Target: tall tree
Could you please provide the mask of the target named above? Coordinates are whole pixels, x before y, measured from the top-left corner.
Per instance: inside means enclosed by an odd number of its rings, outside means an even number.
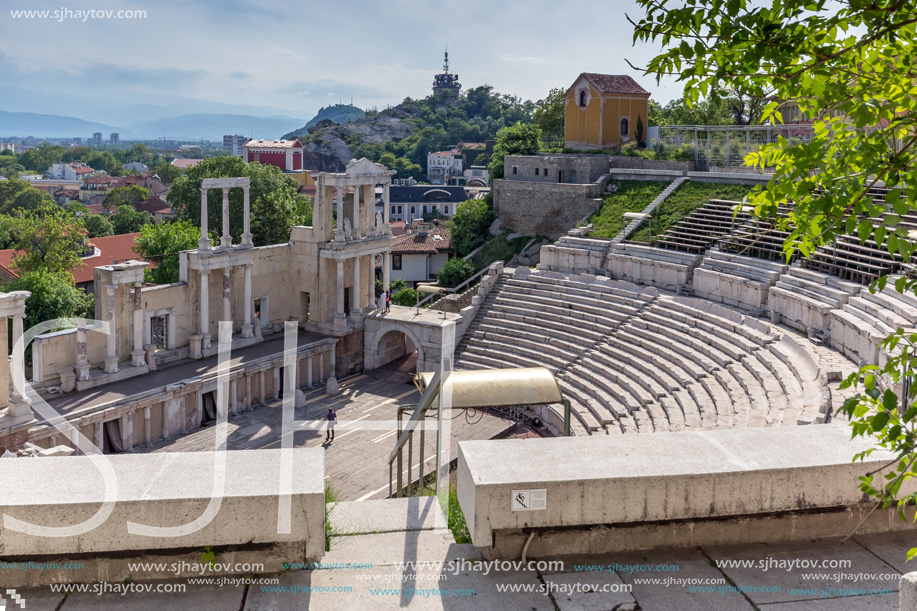
[[[504,155],[534,155],[540,150],[541,142],[541,129],[535,124],[519,123],[510,127],[505,128],[498,132],[496,143],[494,147],[491,161],[488,167],[491,178],[504,178]]]
[[[565,114],[565,107],[566,103],[565,90],[561,88],[553,88],[546,97],[536,103],[533,115],[534,122],[541,129],[543,137],[547,140],[563,140],[564,136]]]
[[[107,192],[103,200],[103,206],[110,210],[116,209],[123,205],[127,205],[133,207],[149,198],[152,194],[150,190],[137,185],[129,187],[118,187]]]
[[[140,229],[141,235],[136,242],[135,250],[146,259],[156,262],[156,267],[145,270],[148,281],[160,284],[176,283],[179,279],[179,251],[197,249],[200,230],[192,223],[185,220],[175,220],[154,224],[147,224]]]
[[[311,209],[307,200],[297,194],[297,184],[293,179],[283,175],[277,167],[255,163],[246,163],[236,156],[209,158],[189,169],[187,174],[176,179],[169,193],[169,200],[178,217],[200,226],[201,182],[204,178],[237,177],[250,177],[251,229],[255,245],[260,246],[279,243],[288,241],[291,227],[311,218]],[[241,189],[232,189],[230,193],[230,230],[237,242],[243,230],[243,197]],[[211,189],[208,194],[208,226],[218,232],[222,222],[222,195],[218,189]]]
[[[92,295],[74,286],[72,275],[57,273],[44,270],[36,270],[24,273],[15,281],[0,287],[0,292],[9,292],[21,290],[28,291],[32,294],[26,300],[26,315],[23,326],[30,328],[42,322],[58,318],[93,317],[94,299]]]
[[[136,211],[129,205],[121,205],[116,210],[112,217],[112,224],[115,235],[119,235],[137,232],[145,225],[152,223],[152,216],[147,211]]]
[[[489,228],[495,218],[494,212],[487,204],[485,200],[479,199],[471,199],[459,204],[453,217],[452,243],[458,253],[463,256],[468,254],[477,247],[484,243],[487,238]]]
[[[777,224],[789,232],[783,247],[789,256],[798,249],[807,258],[817,246],[834,241],[840,234],[851,233],[909,261],[917,248],[900,219],[917,207],[917,98],[914,94],[917,71],[914,48],[917,41],[917,0],[835,3],[820,0],[771,0],[766,2],[694,0],[689,8],[648,0],[637,0],[647,14],[635,26],[634,41],[662,44],[663,52],[648,63],[647,72],[660,77],[674,73],[685,85],[685,97],[693,102],[712,91],[741,90],[747,95],[770,100],[762,114],[763,121],[781,123],[780,102],[795,101],[802,115],[813,118],[813,136],[808,143],[782,139],[749,156],[749,164],[772,167],[775,177],[753,194],[750,202],[761,215],[774,218],[780,205],[792,204],[793,214]],[[911,393],[902,409],[892,388],[881,389],[880,378],[895,384],[917,377],[917,335],[900,331],[888,338],[882,348],[892,355],[880,366],[870,366],[847,380],[847,384],[863,384],[864,392],[846,401],[840,411],[850,419],[854,436],[873,436],[878,445],[898,455],[882,481],[865,475],[861,488],[888,506],[897,503],[901,507],[917,499],[915,494],[900,495],[902,482],[917,476],[917,393]],[[897,291],[915,293],[917,279],[904,276],[893,282]],[[883,206],[868,197],[869,190],[879,184],[889,189]],[[877,279],[876,288],[885,288],[888,278]],[[917,556],[917,547],[907,557]]]
[[[12,218],[15,241],[14,247],[21,252],[13,259],[13,264],[20,272],[43,271],[54,273],[67,273],[81,263],[81,256],[85,248],[86,231],[79,222],[59,209],[54,208],[35,212],[24,212],[20,216]]]

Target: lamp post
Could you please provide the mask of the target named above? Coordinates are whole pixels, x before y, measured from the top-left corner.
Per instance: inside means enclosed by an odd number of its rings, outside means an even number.
[[[627,212],[623,214],[623,219],[634,220],[644,220],[648,221],[649,233],[649,238],[648,243],[651,247],[652,241],[651,218],[651,213]]]

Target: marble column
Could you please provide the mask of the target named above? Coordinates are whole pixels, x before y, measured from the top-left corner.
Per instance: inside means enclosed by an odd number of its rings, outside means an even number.
[[[384,291],[390,291],[390,281],[391,259],[391,255],[390,251],[385,251],[383,254],[383,287]]]
[[[230,268],[226,267],[223,271],[222,293],[223,297],[222,302],[222,320],[230,322],[230,328],[232,328],[231,303],[231,283]],[[233,341],[231,340],[231,331],[226,340],[229,342]]]
[[[366,283],[367,293],[366,292],[367,302],[366,310],[369,311],[376,309],[375,288],[375,268],[374,264],[375,260],[375,255],[369,255],[365,257],[366,265],[366,274],[368,278]]]
[[[232,243],[232,239],[229,232],[229,188],[222,188],[222,235],[220,241],[220,247],[230,247]]]
[[[337,189],[333,191],[336,205],[336,220],[335,241],[344,241],[345,238],[344,233],[344,217],[343,194],[342,189]]]
[[[390,189],[390,183],[383,184],[383,217],[386,235],[391,235],[390,218],[390,203],[389,199]]]
[[[200,321],[202,340],[202,348],[207,349],[211,348],[211,335],[209,332],[210,327],[209,312],[209,270],[200,270],[200,289],[201,293],[200,304]]]
[[[23,334],[23,322],[25,315],[24,313],[18,313],[13,315],[13,361],[23,363],[23,368],[22,375],[14,375],[14,380],[15,384],[12,388],[11,403],[16,404],[20,404],[24,403],[22,394],[16,389],[15,385],[17,385],[21,388],[25,388],[24,365],[24,360],[25,349],[24,342],[21,342]]]
[[[251,214],[250,209],[250,186],[243,186],[243,231],[241,243],[245,246],[253,246],[252,235],[250,231],[250,218]]]
[[[119,372],[118,359],[116,345],[116,330],[115,297],[116,285],[109,283],[106,287],[106,319],[109,324],[109,332],[106,338],[106,345],[107,349],[104,361],[104,372],[109,374]]]
[[[90,365],[88,358],[88,347],[86,327],[86,323],[85,319],[79,319],[77,323],[76,337],[77,343],[77,361],[76,368],[77,380],[89,380],[89,376]]]
[[[0,409],[6,408],[9,401],[10,373],[8,347],[8,326],[6,317],[0,317]]]
[[[251,338],[253,335],[252,312],[252,265],[248,264],[244,266],[244,284],[243,289],[244,293],[243,298],[244,298],[243,321],[241,333],[243,338]]]
[[[231,379],[230,382],[229,396],[230,412],[235,415],[239,410],[237,392],[238,394],[238,383],[237,379]]]
[[[313,373],[312,369],[313,365],[313,354],[310,352],[307,357],[307,361],[306,374],[307,374],[306,381],[306,387],[311,388],[313,384]]]
[[[344,309],[344,264],[343,260],[336,260],[337,271],[337,284],[336,288],[337,294],[335,313],[335,320],[343,320],[345,316]]]
[[[280,394],[281,390],[280,385],[280,368],[275,366],[272,371],[273,373],[273,399],[275,400],[279,399]]]
[[[360,288],[361,284],[360,277],[360,257],[358,256],[353,258],[353,284],[351,294],[351,315],[355,316],[359,314],[361,310],[361,292]]]
[[[243,406],[243,409],[249,409],[252,404],[252,377],[251,373],[246,373],[245,378],[245,398]]]
[[[103,434],[103,422],[99,421],[93,424],[93,429],[94,445],[102,452],[104,447]]]
[[[352,214],[352,223],[353,239],[361,239],[362,235],[361,227],[360,202],[361,187],[358,185],[354,187]]]
[[[152,442],[151,419],[151,406],[144,406],[144,444],[148,446]]]
[[[259,385],[260,403],[263,404],[267,401],[267,395],[265,386],[266,380],[265,372],[263,369],[259,371]]]
[[[332,344],[330,348],[330,352],[329,375],[330,378],[336,378],[336,344]]]
[[[133,336],[134,350],[131,352],[132,366],[138,367],[146,365],[145,356],[145,352],[143,349],[144,322],[143,318],[142,297],[141,288],[143,282],[135,282],[133,286]]]
[[[199,250],[203,251],[210,250],[210,241],[208,231],[208,189],[201,187],[201,234],[199,240]]]
[[[325,378],[324,377],[324,357],[325,353],[323,352],[319,354],[318,364],[319,362],[319,383],[324,383]]]

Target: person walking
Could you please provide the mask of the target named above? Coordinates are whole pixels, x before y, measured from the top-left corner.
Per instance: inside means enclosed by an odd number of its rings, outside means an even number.
[[[334,439],[334,431],[335,427],[336,415],[333,410],[329,408],[327,416],[326,442]]]

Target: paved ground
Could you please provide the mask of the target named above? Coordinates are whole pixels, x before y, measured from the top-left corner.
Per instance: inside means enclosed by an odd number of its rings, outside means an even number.
[[[324,430],[304,431],[294,434],[294,446],[322,447],[326,450],[325,459],[326,480],[343,500],[362,500],[388,497],[389,474],[388,458],[396,439],[395,420],[398,407],[415,405],[420,396],[412,381],[414,358],[403,359],[381,369],[341,380],[341,394],[332,396],[319,389],[307,393],[305,407],[295,409],[296,420],[315,420],[318,426],[324,425],[328,408],[335,409],[337,416],[337,431],[333,442],[327,442]],[[279,447],[282,424],[282,402],[258,407],[230,419],[227,446],[229,450],[257,449]],[[493,413],[480,411],[466,414],[457,410],[452,425],[451,458],[456,459],[458,441],[473,439],[490,439],[498,436],[517,435],[526,430]],[[156,442],[150,448],[140,448],[137,452],[211,451],[215,446],[214,428],[208,427],[186,435]],[[425,436],[425,473],[429,473],[434,462],[435,432],[430,430]],[[417,480],[419,471],[419,432],[413,446],[412,479]],[[406,482],[408,457],[404,453],[404,470]]]
[[[898,577],[905,569],[905,552],[917,543],[913,535],[891,534],[858,536],[845,543],[835,540],[806,541],[797,543],[670,549],[665,551],[537,559],[558,561],[563,564],[526,570],[472,564],[481,558],[471,545],[455,543],[450,534],[429,530],[432,519],[412,519],[415,530],[334,538],[331,549],[324,557],[322,570],[295,570],[284,573],[254,576],[251,585],[191,585],[186,579],[155,583],[151,587],[186,587],[183,593],[72,593],[66,598],[45,588],[21,591],[29,611],[42,610],[124,609],[145,610],[180,609],[242,611],[401,609],[436,610],[619,611],[640,609],[644,611],[898,611]],[[353,569],[341,568],[341,563],[372,563],[370,568]],[[723,566],[726,561],[745,561],[747,567]],[[824,563],[825,568],[807,569],[801,563]],[[370,514],[380,508],[363,502]]]

